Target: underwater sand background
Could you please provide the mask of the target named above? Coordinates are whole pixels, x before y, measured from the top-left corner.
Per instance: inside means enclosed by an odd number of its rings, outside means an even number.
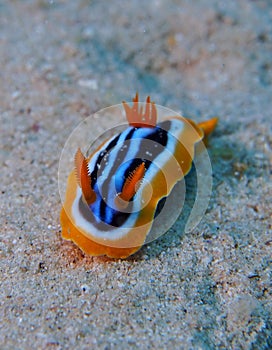
[[[268,349],[272,347],[271,303],[271,259],[272,245],[271,222],[271,157],[272,35],[272,5],[270,0],[190,1],[111,1],[41,1],[2,1],[0,5],[0,34],[1,182],[1,232],[0,349],[117,349],[138,348],[145,349]],[[158,103],[200,121],[217,114],[220,118],[219,125],[210,142],[209,151],[213,168],[213,191],[207,212],[200,224],[191,233],[183,234],[184,224],[182,216],[162,238],[142,248],[138,253],[123,261],[85,256],[74,244],[61,240],[59,221],[60,201],[57,178],[59,158],[66,139],[80,121],[97,110],[132,98],[137,90],[143,100],[148,93]]]

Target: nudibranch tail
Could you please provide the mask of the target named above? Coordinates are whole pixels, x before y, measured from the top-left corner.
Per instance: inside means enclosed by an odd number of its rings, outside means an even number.
[[[87,203],[88,204],[90,204],[94,202],[96,197],[95,193],[91,186],[91,178],[89,174],[89,171],[87,159],[84,156],[79,148],[75,156],[75,171],[78,185],[81,187],[83,196]]]
[[[143,111],[143,107],[142,105],[139,109],[138,93],[137,92],[135,96],[133,99],[133,103],[132,107],[129,107],[127,103],[123,100],[123,104],[125,111],[127,120],[130,125],[134,127],[155,127],[157,123],[157,112],[155,103],[150,101],[150,96],[147,97],[145,107],[145,111]]]
[[[216,126],[218,122],[218,120],[217,116],[206,121],[201,122],[197,124],[198,127],[203,130],[204,134],[204,140],[212,133]]]

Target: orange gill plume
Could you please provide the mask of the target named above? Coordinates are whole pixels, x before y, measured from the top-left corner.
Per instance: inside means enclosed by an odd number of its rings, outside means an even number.
[[[141,105],[139,109],[138,92],[133,99],[133,104],[131,108],[125,101],[122,102],[125,110],[127,120],[130,125],[134,127],[155,127],[157,122],[157,112],[155,103],[150,101],[150,96],[147,97],[145,105],[145,111],[143,111],[143,105],[142,107]]]

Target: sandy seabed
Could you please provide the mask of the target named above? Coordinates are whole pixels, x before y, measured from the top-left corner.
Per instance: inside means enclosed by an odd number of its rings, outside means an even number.
[[[271,214],[271,186],[272,5],[270,0],[210,1],[129,1],[71,1],[19,0],[0,2],[0,99],[1,223],[0,349],[11,349],[272,349],[271,303],[271,259],[272,253]],[[213,190],[208,209],[200,224],[191,232],[184,234],[184,219],[182,215],[168,233],[125,260],[86,256],[73,243],[64,241],[60,235],[59,214],[61,204],[58,189],[58,162],[66,139],[78,123],[97,110],[132,98],[137,90],[143,99],[148,93],[158,103],[201,121],[218,114],[220,122],[210,141],[209,152],[213,169]]]

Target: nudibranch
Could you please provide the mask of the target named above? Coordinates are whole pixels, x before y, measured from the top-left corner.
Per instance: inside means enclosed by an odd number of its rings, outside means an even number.
[[[94,256],[104,255],[114,258],[126,258],[140,249],[152,227],[153,220],[159,212],[164,200],[171,192],[176,183],[182,179],[190,171],[194,156],[196,144],[207,137],[214,129],[217,123],[217,118],[213,118],[198,124],[181,116],[170,116],[161,122],[157,123],[157,111],[155,103],[148,97],[144,106],[138,102],[138,94],[136,94],[131,107],[124,101],[123,105],[126,115],[128,126],[125,130],[103,142],[91,155],[86,158],[79,148],[75,155],[75,167],[68,177],[66,195],[61,212],[60,217],[63,238],[72,241],[77,245],[87,254]]]

